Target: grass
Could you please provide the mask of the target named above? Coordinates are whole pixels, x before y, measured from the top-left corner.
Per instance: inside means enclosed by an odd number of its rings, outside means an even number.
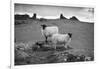
[[[15,65],[19,65],[34,64],[38,64],[53,63],[70,62],[74,62],[85,61],[84,55],[86,57],[88,56],[92,58],[91,61],[94,59],[94,25],[93,23],[89,23],[76,21],[72,21],[65,19],[67,20],[50,20],[44,21],[32,20],[20,21],[22,20],[17,21],[19,20],[15,21],[21,24],[19,24],[15,25]],[[71,43],[69,47],[71,47],[71,49],[66,49],[63,47],[57,47],[57,48],[56,52],[50,45],[47,45],[44,43],[43,47],[41,47],[38,45],[36,45],[36,42],[43,41],[44,41],[44,38],[41,33],[41,28],[40,26],[41,24],[54,25],[58,26],[59,28],[60,33],[67,33],[71,32],[72,34],[72,39]],[[77,60],[77,57],[81,57],[81,59],[79,60]],[[23,23],[24,21],[24,25]]]

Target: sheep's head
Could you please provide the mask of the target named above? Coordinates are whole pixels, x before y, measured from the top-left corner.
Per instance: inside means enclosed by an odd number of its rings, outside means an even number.
[[[48,26],[44,24],[40,26],[43,28],[44,29]]]
[[[68,33],[69,37],[71,38],[72,37],[72,33]]]

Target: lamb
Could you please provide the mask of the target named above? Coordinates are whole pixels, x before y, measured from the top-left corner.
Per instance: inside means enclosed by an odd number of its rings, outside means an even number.
[[[72,35],[72,33],[65,34],[61,34],[57,33],[55,34],[53,34],[51,38],[51,42],[52,42],[55,49],[56,49],[56,45],[59,43],[65,44],[64,45],[66,49],[67,44],[68,46],[71,41]]]
[[[59,31],[57,26],[48,26],[44,24],[40,26],[43,28],[41,30],[42,34],[45,38],[45,42],[47,43],[48,42],[48,38],[52,36],[54,34],[58,33]]]

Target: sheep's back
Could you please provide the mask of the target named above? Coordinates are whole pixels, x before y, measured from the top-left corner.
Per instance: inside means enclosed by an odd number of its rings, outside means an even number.
[[[45,35],[48,35],[46,36],[52,35],[58,33],[58,27],[47,27],[44,31]]]
[[[67,34],[53,34],[52,39],[52,41],[57,42],[64,42],[68,41],[69,37]]]

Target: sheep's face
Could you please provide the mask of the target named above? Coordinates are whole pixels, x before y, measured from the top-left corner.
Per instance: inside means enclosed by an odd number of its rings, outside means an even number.
[[[71,38],[72,37],[72,33],[68,33],[69,37]]]
[[[44,30],[46,27],[47,27],[44,23],[43,25],[41,25]]]

